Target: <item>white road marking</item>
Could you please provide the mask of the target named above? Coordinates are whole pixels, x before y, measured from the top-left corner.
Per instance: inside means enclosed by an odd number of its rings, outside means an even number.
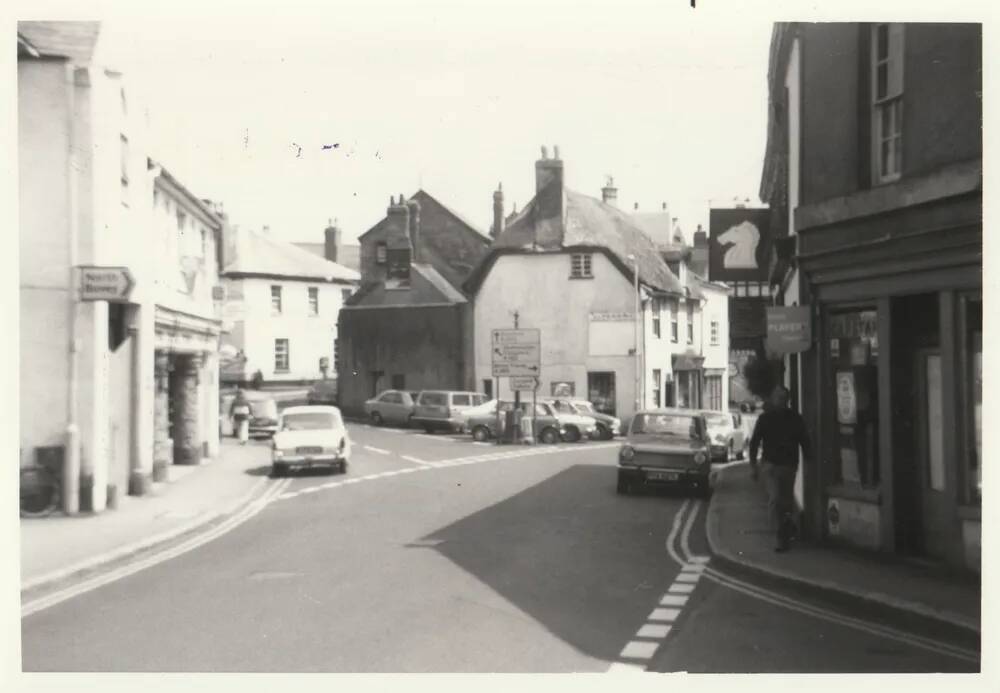
[[[431,463],[415,457],[406,455],[402,455],[401,458],[407,461],[422,465],[431,466]]]
[[[657,642],[631,641],[623,648],[619,656],[623,658],[638,659],[651,659],[659,645]]]
[[[697,573],[682,572],[674,579],[679,583],[696,583],[699,581],[701,574]]]
[[[681,538],[681,550],[684,556],[692,556],[689,543],[690,535],[693,525],[702,505],[701,501],[695,501],[692,510],[688,516]],[[682,563],[687,562],[682,560]]]
[[[658,607],[653,610],[647,619],[648,621],[669,622],[676,621],[681,612],[681,608],[666,608]]]
[[[706,564],[696,563],[687,563],[682,568],[682,572],[686,572],[703,573],[706,568]]]
[[[264,492],[261,497],[253,501],[215,528],[180,544],[142,559],[23,604],[21,610],[22,618],[57,604],[133,574],[195,549],[234,529],[259,513],[271,502],[281,495],[291,482],[291,479],[284,479],[277,482]]]
[[[373,452],[378,454],[387,455],[391,454],[391,452],[383,449],[368,445],[362,445],[363,448],[368,451]]]
[[[647,624],[642,626],[637,633],[637,637],[643,638],[662,639],[666,638],[672,627],[668,625],[651,624]]]
[[[660,604],[664,606],[684,606],[688,600],[688,596],[667,594],[660,599]]]
[[[665,544],[668,553],[677,564],[683,566],[686,562],[676,551],[674,547],[675,539],[683,521],[683,517],[690,502],[689,500],[685,500],[678,511],[674,516],[672,526]]]
[[[667,591],[677,594],[689,594],[693,592],[695,588],[695,585],[689,584],[682,584],[674,582]]]

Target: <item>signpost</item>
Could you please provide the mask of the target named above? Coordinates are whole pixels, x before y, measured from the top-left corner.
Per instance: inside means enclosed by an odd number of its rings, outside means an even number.
[[[135,283],[134,279],[127,267],[80,266],[80,300],[89,301],[128,302]]]
[[[535,391],[538,386],[538,381],[537,377],[529,376],[518,376],[514,377],[511,377],[511,389],[516,392],[529,391]]]
[[[536,329],[494,329],[492,333],[491,347],[493,376],[497,377],[536,376],[540,373],[540,331]]]
[[[780,354],[793,353],[808,351],[811,347],[812,338],[809,306],[770,306],[766,308],[767,330],[767,347],[769,351]]]

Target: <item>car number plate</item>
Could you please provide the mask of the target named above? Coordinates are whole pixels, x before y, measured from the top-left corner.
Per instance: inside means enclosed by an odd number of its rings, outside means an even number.
[[[652,480],[657,480],[676,481],[679,477],[679,473],[675,472],[662,472],[652,471],[647,473],[648,478]]]
[[[309,455],[322,453],[322,448],[318,447],[298,447],[295,451],[299,454],[305,454]]]

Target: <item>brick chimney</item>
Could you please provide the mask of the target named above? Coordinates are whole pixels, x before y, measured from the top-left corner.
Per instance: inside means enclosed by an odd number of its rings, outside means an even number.
[[[504,197],[502,189],[502,183],[498,183],[498,188],[493,194],[493,224],[491,230],[491,237],[495,239],[503,232],[504,226]]]
[[[536,162],[536,214],[539,221],[555,221],[561,226],[564,214],[564,182],[563,163],[559,156],[558,147],[554,147],[554,158],[549,159],[546,146],[542,146],[541,150],[542,158]]]
[[[334,220],[329,220],[324,235],[324,258],[332,262],[337,262],[338,254],[338,248],[340,231]]]
[[[387,261],[386,266],[386,288],[408,288],[412,258],[412,247],[410,237],[410,209],[407,205],[404,197],[400,195],[398,203],[394,198],[390,197],[390,205],[387,210],[385,236]]]
[[[418,201],[414,200],[408,200],[405,203],[409,213],[408,224],[408,234],[411,246],[411,260],[413,263],[420,262],[420,206]],[[402,194],[399,199],[403,200]]]
[[[606,185],[601,189],[603,202],[612,206],[617,206],[618,189],[614,185],[614,181],[612,176],[608,175],[607,178]]]

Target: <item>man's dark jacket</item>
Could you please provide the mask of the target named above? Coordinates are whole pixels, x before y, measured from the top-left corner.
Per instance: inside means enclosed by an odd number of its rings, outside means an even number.
[[[810,457],[809,437],[802,416],[790,408],[768,409],[758,419],[750,443],[750,462],[756,464],[759,448],[763,443],[763,461],[782,466],[795,466],[799,463],[798,448],[801,444],[805,457]]]

